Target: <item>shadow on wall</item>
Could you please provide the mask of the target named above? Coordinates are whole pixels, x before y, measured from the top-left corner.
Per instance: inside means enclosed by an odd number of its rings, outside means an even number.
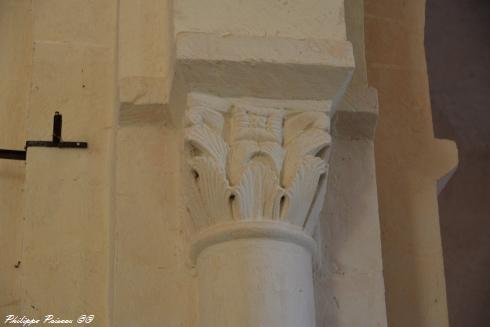
[[[490,226],[490,18],[490,0],[427,0],[426,23],[426,46],[434,127],[437,138],[451,138],[457,143],[459,151],[459,165],[453,177],[439,195],[439,207],[450,325],[452,327],[484,327],[489,325],[490,317]]]

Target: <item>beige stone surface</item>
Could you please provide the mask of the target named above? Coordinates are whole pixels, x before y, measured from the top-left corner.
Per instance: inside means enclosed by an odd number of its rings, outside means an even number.
[[[364,89],[368,83],[367,80],[366,59],[365,54],[365,33],[364,24],[365,20],[364,13],[364,0],[344,0],[347,40],[353,45],[356,68],[354,72],[350,87],[354,89]]]
[[[317,316],[318,326],[387,326],[381,253],[379,223],[376,192],[376,180],[374,168],[373,140],[363,138],[335,135],[331,153],[329,181],[326,202],[317,236],[320,240],[322,256],[321,261],[316,263],[315,274],[315,285],[317,304]]]
[[[337,101],[343,94],[346,86],[350,79],[354,65],[351,43],[345,41],[318,39],[298,39],[279,37],[235,36],[236,35],[224,36],[218,34],[200,33],[180,33],[177,37],[177,64],[190,90],[209,93],[226,97],[241,97],[245,96],[278,99],[329,100]]]
[[[116,206],[114,288],[114,323],[118,326],[180,326],[185,327],[196,326],[197,312],[197,295],[194,275],[189,263],[188,237],[190,225],[186,223],[185,216],[181,210],[182,202],[179,179],[180,160],[178,152],[183,141],[175,130],[166,127],[161,123],[122,127],[117,135]]]
[[[367,83],[364,53],[364,12],[363,1],[345,0],[347,32],[348,39],[353,45],[356,64],[352,80],[334,116],[332,126],[333,140],[331,155],[327,197],[316,236],[321,244],[321,254],[320,261],[316,262],[314,271],[318,326],[333,326],[344,327],[359,326],[382,327],[387,326],[380,237],[380,228],[378,212],[373,138],[377,120],[378,104],[376,90],[368,87]]]
[[[30,84],[32,53],[32,24],[31,5],[30,1],[8,0],[0,0],[0,75],[0,137],[0,148],[11,149],[22,149],[25,144],[25,122]],[[0,160],[0,317],[18,309],[20,298],[18,283],[19,269],[14,267],[21,259],[21,254],[23,206],[23,196],[25,173],[25,163],[21,161],[14,161]]]
[[[306,0],[298,1],[276,0],[272,1],[252,0],[247,1],[235,0],[228,1],[216,0],[209,0],[205,2],[198,0],[181,0],[175,2],[174,14],[175,20],[175,32],[200,32],[221,34],[226,35],[230,34],[237,35],[251,35],[265,37],[288,37],[301,39],[306,38],[313,38],[337,40],[345,40],[346,35],[345,30],[344,9],[342,0]]]
[[[116,2],[74,2],[71,6],[55,1],[40,2],[36,0],[33,4],[34,34],[31,89],[26,123],[27,137],[36,140],[51,139],[52,113],[59,110],[64,117],[63,134],[64,140],[80,140],[89,142],[88,150],[29,148],[26,169],[25,220],[23,228],[23,242],[21,276],[22,299],[20,311],[15,314],[38,317],[50,314],[66,319],[77,319],[80,314],[95,314],[94,326],[108,326],[110,318],[112,256],[112,209],[114,158],[115,88]],[[86,24],[92,27],[83,29],[79,24]]]
[[[213,245],[205,249],[198,258],[197,267],[199,279],[200,309],[200,327],[226,327],[230,326],[241,327],[257,326],[280,327],[315,327],[315,310],[313,292],[311,254],[304,248],[296,244],[286,241],[281,241],[265,238],[253,239],[238,239]]]
[[[32,0],[32,10],[34,19],[33,36],[35,41],[41,40],[68,43],[81,43],[87,45],[106,45],[114,42],[114,13],[114,1],[84,0]]]
[[[436,182],[457,164],[457,150],[452,142],[434,139],[433,132],[423,38],[425,1],[394,1],[366,0],[366,27],[368,74],[370,85],[378,89],[380,102],[380,117],[375,144],[382,236],[385,284],[387,292],[387,307],[389,324],[394,327],[415,326],[448,327],[448,320],[437,202]]]
[[[97,47],[73,44],[57,44],[38,42],[35,47],[31,96],[28,120],[28,135],[30,139],[50,139],[52,110],[63,112],[64,124],[64,138],[68,140],[83,140],[89,142],[89,149],[83,150],[32,148],[28,151],[25,204],[26,208],[24,230],[22,280],[23,297],[22,314],[42,314],[55,313],[73,317],[83,313],[96,314],[98,327],[106,325],[108,320],[109,278],[111,263],[111,249],[110,238],[113,158],[112,153],[112,132],[114,114],[113,51],[110,47]]]
[[[138,120],[139,109],[145,111],[149,107],[156,112],[156,117],[161,117],[166,109],[166,105],[169,100],[171,86],[173,78],[174,39],[172,28],[173,24],[171,4],[171,0],[123,0],[119,3],[118,70],[119,98],[121,103],[121,119],[126,123]]]

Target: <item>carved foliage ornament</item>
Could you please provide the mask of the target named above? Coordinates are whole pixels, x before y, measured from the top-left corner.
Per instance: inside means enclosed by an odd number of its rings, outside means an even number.
[[[186,112],[185,140],[188,157],[188,190],[187,207],[196,226],[199,230],[222,223],[237,221],[255,221],[262,220],[287,222],[304,229],[306,233],[311,234],[317,222],[326,190],[327,165],[323,157],[331,142],[329,132],[329,118],[324,112],[314,111],[299,112],[282,109],[230,104],[227,108],[200,104],[191,106]]]

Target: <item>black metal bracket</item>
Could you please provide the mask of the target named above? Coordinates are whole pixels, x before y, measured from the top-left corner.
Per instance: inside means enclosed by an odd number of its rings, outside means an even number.
[[[62,116],[59,112],[55,112],[53,119],[53,126],[52,141],[26,141],[25,150],[12,150],[0,149],[0,159],[21,160],[26,160],[27,149],[30,147],[70,148],[80,149],[84,149],[88,148],[88,142],[66,142],[62,140]]]

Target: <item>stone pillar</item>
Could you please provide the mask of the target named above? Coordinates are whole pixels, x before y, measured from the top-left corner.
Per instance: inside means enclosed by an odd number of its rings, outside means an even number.
[[[430,106],[430,97],[424,45],[425,0],[408,1],[366,0],[366,43],[368,75],[370,84],[379,90],[380,118],[375,140],[376,166],[379,197],[387,307],[388,324],[403,327],[416,326],[449,327],[442,251],[437,198],[437,180],[457,165],[457,149],[452,141],[435,139]]]
[[[206,249],[199,257],[198,262],[200,305],[200,326],[204,327],[219,326],[249,326],[294,327],[298,326],[311,327],[315,326],[315,312],[310,253],[302,247],[292,242],[279,241],[272,239],[252,239],[235,240],[216,244]],[[254,226],[242,226],[247,229]]]
[[[342,1],[307,1],[301,4],[215,1],[204,6],[198,1],[186,0],[175,3],[176,59],[176,77],[170,109],[176,126],[183,126],[185,143],[183,176],[186,205],[195,230],[190,243],[191,259],[197,270],[200,327],[256,326],[279,327],[315,327],[316,323],[312,263],[318,251],[317,243],[312,237],[325,199],[328,167],[327,162],[330,144],[330,119],[350,80],[354,65],[352,45],[346,40]],[[310,18],[307,23],[301,18],[306,16]],[[331,19],[334,12],[339,20]]]
[[[325,194],[327,166],[324,157],[330,144],[328,106],[317,103],[312,107],[302,101],[277,103],[273,101],[213,98],[191,94],[189,97],[185,132],[188,168],[187,205],[197,230],[192,245],[192,256],[197,265],[200,300],[200,327],[249,326],[291,327],[296,326],[315,327],[315,317],[312,272],[312,256],[316,251],[316,244],[311,235],[316,225]]]

